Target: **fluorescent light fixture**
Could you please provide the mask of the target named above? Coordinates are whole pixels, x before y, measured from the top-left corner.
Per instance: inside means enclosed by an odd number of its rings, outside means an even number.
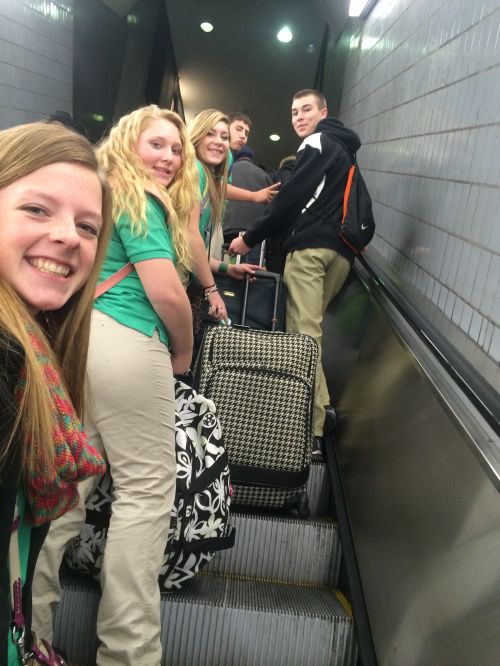
[[[269,137],[271,141],[275,142],[280,140],[280,136],[277,134],[271,134]]]
[[[350,0],[349,15],[351,17],[359,17],[363,12],[371,0]]]
[[[207,33],[213,31],[214,27],[210,22],[202,22],[200,25],[201,30]]]
[[[283,26],[277,34],[277,39],[282,42],[285,43],[292,41],[293,35],[289,27],[287,26]]]

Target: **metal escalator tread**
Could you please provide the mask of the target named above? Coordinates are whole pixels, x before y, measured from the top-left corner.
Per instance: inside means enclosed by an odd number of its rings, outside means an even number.
[[[307,615],[313,617],[329,618],[333,615],[348,619],[349,615],[333,589],[317,585],[299,585],[222,576],[202,575],[187,582],[181,591],[166,595],[166,601],[181,603],[194,603],[231,608],[251,609],[274,613],[297,615]]]
[[[236,544],[231,550],[217,553],[204,571],[209,572],[271,580],[283,580],[292,583],[335,584],[338,567],[339,548],[336,524],[329,519],[320,518],[305,520],[288,516],[233,513],[231,520],[236,529]]]
[[[357,651],[352,619],[333,589],[320,586],[298,585],[234,579],[221,576],[202,575],[189,582],[180,592],[162,596],[161,605],[163,657],[162,663],[171,666],[301,666],[352,666],[356,663]],[[96,647],[95,628],[99,591],[77,579],[66,582],[64,597],[56,617],[56,639],[68,652],[72,662],[84,666],[94,665]]]

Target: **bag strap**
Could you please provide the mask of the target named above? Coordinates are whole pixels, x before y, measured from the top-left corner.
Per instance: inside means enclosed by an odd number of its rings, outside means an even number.
[[[129,262],[120,269],[98,285],[97,285],[94,296],[94,300],[96,299],[109,290],[117,284],[127,276],[134,268],[133,264]]]
[[[341,225],[343,225],[348,211],[348,205],[352,183],[354,175],[356,168],[356,163],[351,165],[349,170],[348,177],[343,199],[343,214],[341,222]]]
[[[17,648],[21,663],[24,664],[26,656],[25,647],[25,620],[22,605],[22,582],[18,531],[20,523],[20,517],[17,497],[16,496],[9,547],[9,569],[10,589],[12,618],[11,633],[12,639]]]
[[[26,631],[25,620],[22,605],[22,588],[21,565],[18,534],[20,523],[20,515],[17,496],[16,496],[9,549],[9,570],[12,616],[11,631],[12,640],[18,650],[19,661],[22,666],[26,666],[34,662],[46,666],[65,666],[64,660],[57,655],[48,641],[42,639],[43,652],[37,645],[34,633],[31,634],[31,648],[28,652],[25,647],[26,637]]]

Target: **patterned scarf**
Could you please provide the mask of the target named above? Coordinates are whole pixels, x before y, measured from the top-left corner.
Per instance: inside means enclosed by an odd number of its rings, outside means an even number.
[[[43,371],[53,404],[53,438],[55,450],[54,466],[51,470],[46,459],[35,460],[35,469],[31,469],[25,478],[26,520],[33,525],[37,526],[57,518],[76,506],[78,499],[77,483],[93,475],[102,475],[106,470],[106,463],[98,452],[89,445],[86,434],[62,383],[58,372],[51,362],[44,341],[29,327],[28,332],[32,345]],[[24,393],[26,382],[26,371],[24,368],[14,394],[19,404]]]

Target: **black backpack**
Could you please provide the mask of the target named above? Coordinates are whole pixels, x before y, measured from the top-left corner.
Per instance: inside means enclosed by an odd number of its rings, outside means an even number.
[[[375,230],[375,223],[373,215],[371,198],[364,180],[360,172],[358,164],[355,160],[349,170],[347,184],[344,192],[343,211],[339,236],[352,251],[357,254],[365,248],[373,238]]]

